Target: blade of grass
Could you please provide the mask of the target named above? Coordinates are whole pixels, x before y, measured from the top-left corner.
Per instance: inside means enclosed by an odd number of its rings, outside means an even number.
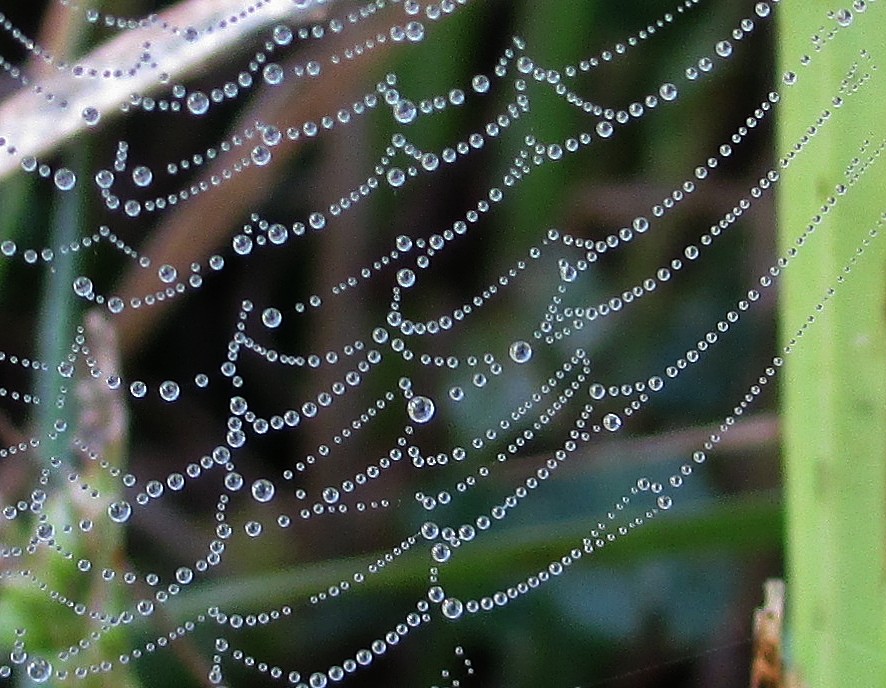
[[[881,160],[828,212],[784,277],[781,307],[783,339],[791,338],[812,312],[818,320],[786,363],[782,394],[787,530],[787,594],[795,668],[806,688],[886,685],[886,433],[886,273],[883,268],[886,251],[882,240],[872,242],[844,284],[836,284],[837,276],[885,208],[886,166]],[[825,15],[829,3],[818,1],[780,5],[780,71],[795,70],[800,78],[780,103],[779,150],[783,156],[827,106],[834,120],[823,125],[785,176],[779,201],[780,244],[787,251],[839,183],[850,184],[844,173],[853,155],[866,160],[872,151],[858,151],[866,139],[874,150],[886,137],[882,107],[886,94],[883,71],[886,45],[881,28],[886,20],[886,7],[872,3],[818,52],[809,40],[823,26],[837,29],[837,23]],[[871,78],[857,93],[844,93],[842,108],[832,101],[852,63]],[[836,296],[819,315],[814,306],[830,286],[837,286]],[[799,55],[813,55],[812,66],[800,66]]]

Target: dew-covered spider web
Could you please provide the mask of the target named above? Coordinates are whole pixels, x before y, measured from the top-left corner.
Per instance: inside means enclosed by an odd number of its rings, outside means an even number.
[[[881,210],[865,219],[869,235],[786,344],[775,348],[773,307],[780,276],[882,155],[882,125],[845,153],[845,168],[783,254],[775,252],[773,197],[822,129],[842,126],[843,104],[877,86],[880,55],[863,50],[844,66],[839,92],[827,92],[782,155],[772,154],[775,117],[794,86],[817,79],[817,62],[846,34],[883,19],[879,3],[858,1],[826,14],[792,70],[770,79],[778,2],[542,2],[249,0],[174,4],[59,2],[36,8],[3,2],[0,237],[0,438],[0,685],[356,685],[494,686],[551,685],[690,685],[666,671],[671,659],[733,646],[730,587],[737,563],[727,557],[700,569],[665,558],[666,538],[704,504],[741,530],[741,517],[719,510],[737,492],[777,485],[772,408],[779,369],[880,232]],[[729,678],[702,663],[693,680],[746,686],[745,667],[731,665]],[[617,567],[651,546],[664,563],[639,569]],[[676,639],[657,655],[646,652],[665,631]],[[616,662],[612,642],[633,655]],[[651,669],[620,678],[624,666]]]

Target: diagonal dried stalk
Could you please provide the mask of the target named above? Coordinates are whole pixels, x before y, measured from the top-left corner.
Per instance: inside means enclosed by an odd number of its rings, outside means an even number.
[[[312,4],[304,8],[282,0],[268,0],[256,4],[253,12],[243,12],[243,0],[185,0],[174,7],[144,22],[144,28],[125,31],[81,58],[76,64],[114,70],[125,64],[140,64],[140,69],[118,78],[75,78],[66,70],[39,81],[44,95],[36,94],[30,86],[24,86],[0,105],[0,137],[4,138],[6,148],[14,147],[15,154],[0,157],[0,180],[17,169],[21,157],[46,155],[88,127],[81,114],[84,108],[93,106],[108,117],[120,112],[119,106],[128,101],[133,93],[150,94],[162,88],[161,74],[168,75],[168,80],[180,80],[208,64],[223,57],[247,36],[276,21],[312,22],[324,18],[335,0],[328,0],[322,7]],[[216,27],[212,32],[201,33],[196,40],[188,40],[184,35],[187,28],[201,28]],[[147,45],[152,63],[140,62]],[[45,96],[50,93],[56,94],[51,103]],[[216,28],[223,19],[226,23],[223,29]]]
[[[169,211],[140,251],[151,258],[155,265],[171,264],[184,273],[192,262],[204,262],[213,254],[229,244],[234,229],[250,209],[258,205],[280,171],[303,147],[304,137],[293,142],[286,139],[275,148],[272,161],[265,166],[249,166],[240,171],[234,179],[195,197]],[[309,121],[315,121],[361,97],[367,82],[366,76],[397,47],[388,41],[365,53],[359,60],[342,61],[328,78],[302,81],[292,88],[273,88],[259,94],[232,125],[231,133],[243,131],[258,122],[275,125],[282,129]],[[155,323],[163,319],[176,301],[156,302],[152,308],[127,309],[118,316],[123,356],[129,356],[146,343]],[[128,302],[132,297],[141,298],[161,288],[156,272],[135,266],[124,275],[116,293]],[[234,148],[229,153],[220,155],[200,178],[219,176],[243,155],[243,149]],[[363,35],[374,35],[388,27],[389,18],[377,16],[360,25]],[[323,45],[326,52],[339,53],[354,41],[341,36]]]

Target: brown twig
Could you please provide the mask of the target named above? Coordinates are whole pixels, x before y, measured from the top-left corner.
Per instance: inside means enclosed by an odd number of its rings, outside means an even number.
[[[750,688],[785,688],[782,660],[782,635],[785,587],[784,582],[779,579],[769,579],[764,586],[764,604],[754,612],[754,654],[752,662]]]
[[[194,197],[167,213],[164,222],[152,232],[151,238],[140,251],[157,264],[171,264],[182,272],[193,262],[204,262],[214,253],[229,244],[233,229],[249,210],[258,204],[288,161],[303,148],[304,137],[294,142],[287,139],[274,148],[273,160],[265,166],[248,166],[237,174],[236,180]],[[387,43],[367,52],[358,60],[345,60],[335,68],[334,76],[319,80],[306,80],[292,88],[270,89],[259,95],[254,104],[247,108],[232,126],[232,132],[240,132],[258,122],[276,125],[282,130],[291,125],[318,119],[346,106],[365,89],[367,72],[388,56],[393,45]],[[163,319],[175,301],[166,300],[149,309],[127,309],[119,315],[118,325],[122,336],[121,346],[126,358],[147,342],[155,323]],[[141,298],[161,287],[155,272],[134,267],[123,278],[117,292],[126,301],[133,297]],[[222,171],[244,156],[244,148],[235,148],[228,154],[219,156],[202,177],[222,176]],[[378,16],[361,25],[361,34],[374,35],[390,21],[390,17]],[[337,54],[354,41],[352,36],[343,37],[324,43],[324,50]]]
[[[123,32],[83,57],[77,63],[113,71],[127,64],[140,64],[140,68],[119,77],[75,78],[70,71],[60,71],[39,81],[44,95],[35,94],[31,86],[24,86],[0,105],[0,136],[5,137],[7,147],[14,146],[16,154],[0,156],[0,180],[18,168],[21,157],[45,155],[87,127],[81,113],[85,107],[93,107],[109,116],[120,113],[119,107],[134,93],[149,94],[162,88],[161,73],[165,73],[170,80],[180,80],[212,61],[224,56],[246,36],[274,22],[283,20],[316,21],[329,11],[330,3],[320,8],[312,4],[308,9],[301,9],[288,2],[266,2],[250,13],[241,13],[243,0],[185,0],[174,7],[160,14],[143,28]],[[220,22],[233,16],[238,19],[221,29],[201,34],[196,40],[188,41],[178,28],[218,26]],[[144,52],[149,52],[153,62],[139,62]],[[51,102],[45,95],[50,93],[56,94]],[[64,100],[67,107],[59,107]]]

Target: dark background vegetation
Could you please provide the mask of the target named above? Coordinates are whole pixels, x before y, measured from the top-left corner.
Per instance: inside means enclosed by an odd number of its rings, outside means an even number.
[[[673,512],[598,556],[586,557],[558,582],[490,614],[425,628],[350,682],[356,685],[429,685],[455,663],[451,648],[461,645],[478,673],[463,686],[745,686],[749,667],[751,618],[765,578],[780,573],[777,440],[770,392],[749,423],[679,491]],[[528,132],[545,141],[592,129],[594,121],[531,83],[532,112],[475,156],[393,191],[388,188],[331,223],[330,230],[234,261],[229,240],[251,212],[287,224],[327,205],[365,177],[397,127],[384,107],[357,123],[276,155],[270,173],[242,176],[201,200],[201,214],[176,218],[169,212],[125,222],[110,218],[121,237],[151,254],[159,237],[193,234],[230,259],[224,272],[207,276],[204,288],[157,311],[119,319],[125,375],[156,385],[163,379],[190,380],[198,370],[215,376],[212,386],[171,406],[149,399],[132,405],[127,455],[131,471],[142,479],[165,476],[212,449],[223,431],[230,391],[217,374],[242,298],[283,308],[331,286],[389,250],[398,233],[424,238],[449,226],[500,178]],[[538,171],[421,278],[421,290],[407,296],[406,308],[426,318],[469,300],[553,227],[596,240],[644,215],[717,149],[765,97],[770,87],[772,32],[765,24],[707,79],[683,88],[679,101],[621,129],[613,140]],[[274,108],[283,123],[315,117],[310,103],[329,103],[324,112],[350,105],[390,70],[398,73],[400,91],[415,100],[469,85],[474,73],[489,73],[513,34],[524,37],[537,63],[555,67],[597,54],[673,9],[670,2],[519,2],[476,2],[429,33],[422,45],[387,51],[366,61],[351,80],[319,79],[283,103],[273,89],[259,89],[198,121],[139,112],[109,121],[73,141],[54,160],[79,160],[81,181],[109,163],[118,140],[129,141],[131,158],[156,170],[151,195],[179,187],[181,176],[167,182],[156,171],[219,140],[235,125]],[[773,304],[767,302],[616,435],[595,440],[488,541],[486,553],[455,573],[451,588],[473,597],[512,583],[574,545],[639,475],[667,477],[736,404],[772,354]],[[521,379],[493,380],[502,400],[536,385],[577,345],[590,351],[596,379],[615,384],[660,371],[695,342],[768,267],[774,242],[771,198],[757,203],[704,258],[646,302],[591,325],[565,346],[537,347],[534,368]],[[348,573],[346,558],[387,550],[426,519],[411,497],[422,479],[403,467],[366,491],[367,498],[389,498],[396,508],[368,516],[313,520],[238,548],[204,586],[222,585],[232,594],[216,604],[263,598],[262,581],[304,575],[320,563]],[[393,565],[389,583],[315,609],[297,604],[295,619],[243,637],[244,647],[270,661],[320,670],[352,653],[402,618],[428,587],[420,566]],[[666,215],[647,238],[604,257],[582,280],[578,301],[593,301],[641,281],[719,219],[771,165],[771,129],[754,133],[694,196]],[[752,3],[706,2],[618,61],[576,79],[576,91],[618,108],[673,80],[752,11]],[[128,536],[127,554],[140,569],[166,571],[195,558],[211,533],[219,484],[208,478],[184,498],[163,498],[136,520]],[[343,300],[330,300],[317,316],[293,318],[269,336],[281,351],[335,349],[384,320],[394,273],[389,270]],[[456,352],[498,350],[540,318],[557,277],[539,269],[445,341]],[[52,184],[18,174],[2,186],[2,236],[27,247],[55,244]],[[4,263],[0,275],[0,329],[6,351],[35,350],[43,274],[27,265]],[[352,410],[344,403],[332,422],[248,443],[237,464],[247,479],[277,475],[335,431]],[[320,388],[326,374],[283,373],[263,362],[245,357],[240,367],[252,403],[258,413],[275,413]],[[407,132],[420,147],[440,148],[479,128],[511,94],[504,89],[420,122]],[[304,479],[308,490],[339,480],[385,453],[403,421],[392,412]],[[480,406],[440,404],[441,422],[420,435],[421,446],[442,448],[463,442],[502,412],[484,401]],[[106,248],[79,256],[78,273],[90,274],[100,292],[134,285],[131,266]],[[202,666],[166,653],[137,665],[144,686],[200,684]],[[232,78],[263,40],[256,37],[186,81],[189,87],[207,89]],[[517,464],[504,467],[494,482],[462,502],[462,518],[472,519],[524,475]],[[52,36],[41,2],[2,8],[27,33]],[[109,220],[87,182],[80,203],[82,232]],[[396,383],[404,368],[392,361],[366,382],[359,403]],[[3,404],[5,441],[34,422],[18,406]],[[334,40],[295,44],[280,62],[322,56],[335,45]],[[571,417],[557,421],[532,453],[541,457],[558,447]],[[414,382],[444,401],[450,378],[416,371]],[[182,239],[165,259],[183,269],[204,250]],[[137,16],[164,6],[130,1],[113,11]],[[0,54],[24,66],[28,56],[3,36]],[[199,655],[209,656],[214,629],[192,640]],[[230,685],[262,682],[228,667]],[[262,609],[288,598],[269,588]],[[759,532],[735,531],[746,522],[759,525]],[[86,39],[93,45],[107,35],[97,30]]]

